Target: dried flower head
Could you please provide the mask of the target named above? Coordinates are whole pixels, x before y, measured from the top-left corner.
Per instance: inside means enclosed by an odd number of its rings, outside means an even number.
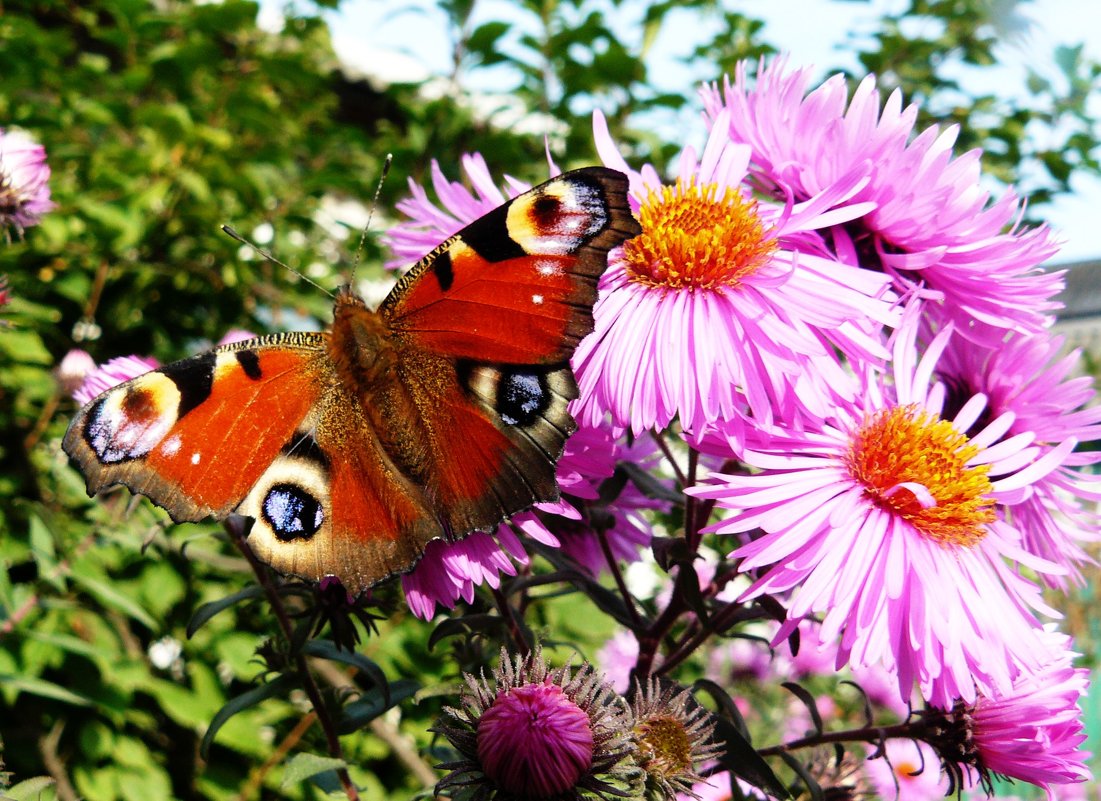
[[[606,799],[624,797],[639,773],[628,758],[631,750],[630,714],[625,702],[585,663],[575,671],[568,667],[550,669],[538,648],[530,656],[510,658],[504,649],[491,679],[465,676],[467,685],[458,708],[446,708],[435,730],[444,735],[461,754],[461,759],[440,766],[450,771],[437,786],[437,793],[447,789],[454,798],[487,799]]]
[[[690,691],[673,684],[662,684],[652,676],[645,685],[637,685],[633,701],[634,722],[631,730],[635,746],[635,761],[646,774],[646,789],[650,797],[673,800],[680,792],[694,797],[693,784],[703,780],[697,771],[697,765],[718,755],[721,747],[711,742],[715,726],[708,711],[693,701]]]

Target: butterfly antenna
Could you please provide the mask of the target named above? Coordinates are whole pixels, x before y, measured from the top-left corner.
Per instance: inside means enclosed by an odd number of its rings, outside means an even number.
[[[367,222],[361,232],[354,258],[348,283],[351,284],[354,280],[356,271],[364,249],[366,236],[370,228],[374,212],[377,207],[381,190],[390,170],[393,159],[392,153],[387,153],[383,163],[378,183],[369,209]]]
[[[299,271],[291,267],[277,258],[268,251],[245,238],[232,227],[224,224],[220,226],[223,231],[233,239],[250,248],[259,255],[271,262],[282,267],[301,278],[322,291],[332,299],[334,294],[318,283]]]

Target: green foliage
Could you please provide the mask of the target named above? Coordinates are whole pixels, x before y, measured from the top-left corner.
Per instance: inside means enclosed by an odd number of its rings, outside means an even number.
[[[958,152],[982,147],[984,171],[1007,184],[1017,184],[1034,209],[1071,190],[1071,177],[1079,172],[1097,172],[1101,166],[1098,149],[1101,129],[1089,106],[1101,80],[1101,65],[1086,58],[1081,44],[1059,46],[1048,60],[1038,59],[1024,83],[1029,97],[1023,102],[1015,97],[1020,87],[1004,87],[976,95],[966,87],[970,82],[990,84],[983,76],[998,67],[998,52],[1008,38],[1028,36],[1027,23],[1017,15],[1030,6],[1028,0],[1008,4],[979,0],[912,0],[903,12],[884,16],[870,43],[858,53],[862,68],[878,76],[881,88],[901,87],[907,100],[921,103],[918,128],[959,123]]]

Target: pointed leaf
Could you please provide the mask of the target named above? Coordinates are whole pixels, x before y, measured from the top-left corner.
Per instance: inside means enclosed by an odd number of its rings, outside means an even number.
[[[324,772],[346,768],[347,764],[344,760],[310,753],[299,753],[290,758],[285,765],[281,785],[284,790],[289,789],[294,785]]]
[[[151,631],[158,631],[160,626],[140,604],[103,580],[86,575],[75,566],[71,574],[72,579],[104,606],[115,610],[140,623]]]
[[[0,683],[6,684],[29,694],[51,699],[76,706],[88,707],[94,705],[90,700],[50,681],[35,677],[4,675],[0,675]]]
[[[201,605],[192,616],[187,627],[186,634],[189,639],[209,620],[222,611],[242,601],[262,596],[265,592],[262,586],[252,585],[240,591],[221,599]]]
[[[790,798],[790,794],[773,772],[770,766],[755,750],[732,722],[722,717],[716,717],[714,740],[724,746],[717,760],[726,770],[777,797],[783,799]]]
[[[428,642],[428,649],[431,650],[442,640],[452,636],[467,635],[479,632],[492,632],[503,628],[503,622],[499,615],[481,614],[469,614],[459,618],[449,618],[443,621],[433,630]]]
[[[385,700],[382,691],[376,688],[366,693],[358,700],[344,707],[342,717],[338,724],[338,730],[342,735],[361,729],[390,708],[415,695],[419,688],[419,682],[403,679],[389,684],[389,701]]]
[[[208,758],[209,749],[218,730],[232,717],[242,711],[270,698],[286,693],[297,685],[294,676],[282,675],[270,683],[258,686],[230,700],[215,714],[200,744],[200,753],[204,760]]]
[[[693,683],[693,693],[702,690],[707,692],[719,708],[719,713],[732,722],[747,741],[751,742],[748,727],[740,711],[725,689],[715,682],[708,679],[699,679]]]
[[[792,754],[783,752],[780,755],[783,760],[797,775],[807,789],[810,797],[810,801],[823,801],[824,797],[823,790],[816,780],[812,777],[804,764]]]
[[[382,669],[374,662],[360,654],[338,648],[335,643],[329,640],[312,640],[305,645],[304,653],[309,656],[339,662],[354,667],[366,676],[373,686],[382,690],[384,694],[389,695],[389,683]],[[389,703],[388,696],[385,701]]]
[[[821,735],[823,731],[823,722],[815,700],[812,694],[800,685],[793,682],[781,682],[782,686],[797,697],[804,705],[808,709],[814,725],[816,734]]]
[[[45,790],[54,786],[57,782],[50,776],[39,776],[24,780],[4,791],[5,795],[0,797],[7,801],[37,801]]]

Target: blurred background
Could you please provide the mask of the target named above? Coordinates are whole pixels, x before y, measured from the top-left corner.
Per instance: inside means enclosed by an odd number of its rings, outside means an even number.
[[[48,774],[60,799],[156,799],[321,798],[324,785],[282,781],[281,757],[321,739],[317,731],[300,730],[302,699],[273,700],[232,717],[205,757],[197,746],[213,715],[264,671],[253,652],[272,629],[262,605],[241,605],[214,618],[189,640],[185,631],[194,609],[248,587],[250,575],[213,523],[175,528],[147,503],[92,503],[58,446],[74,407],[57,366],[73,347],[100,361],[124,354],[151,355],[164,362],[194,353],[237,327],[260,333],[327,324],[330,298],[292,273],[258,258],[218,230],[227,222],[324,287],[336,288],[349,268],[385,154],[395,155],[366,244],[361,276],[388,287],[377,235],[399,219],[392,205],[428,177],[433,160],[455,181],[462,153],[482,153],[494,175],[538,181],[547,175],[547,152],[562,169],[596,162],[590,112],[599,107],[633,162],[665,166],[682,147],[705,140],[696,87],[733,71],[736,62],[784,52],[820,73],[877,74],[881,88],[922,104],[919,126],[960,124],[957,152],[982,147],[986,179],[994,196],[1011,184],[1030,199],[1026,220],[1062,229],[1067,246],[1051,266],[1070,268],[1061,327],[1095,370],[1101,351],[1101,124],[1101,4],[1054,0],[902,0],[863,2],[732,0],[420,0],[408,3],[139,0],[3,0],[0,4],[0,128],[22,128],[47,147],[55,209],[23,236],[0,242],[0,271],[10,282],[0,342],[0,754],[15,780]],[[347,748],[370,798],[411,797],[424,788],[424,771],[433,761],[428,726],[440,704],[430,691],[382,718]],[[477,661],[477,642],[429,643],[432,630],[398,606],[363,650],[391,676],[416,676],[436,688],[455,682],[457,664]],[[1100,583],[1080,588],[1066,614],[1088,665],[1098,664]],[[566,597],[538,624],[595,649],[613,632],[587,629]],[[1101,694],[1095,690],[1087,711],[1094,751],[1101,749]]]

